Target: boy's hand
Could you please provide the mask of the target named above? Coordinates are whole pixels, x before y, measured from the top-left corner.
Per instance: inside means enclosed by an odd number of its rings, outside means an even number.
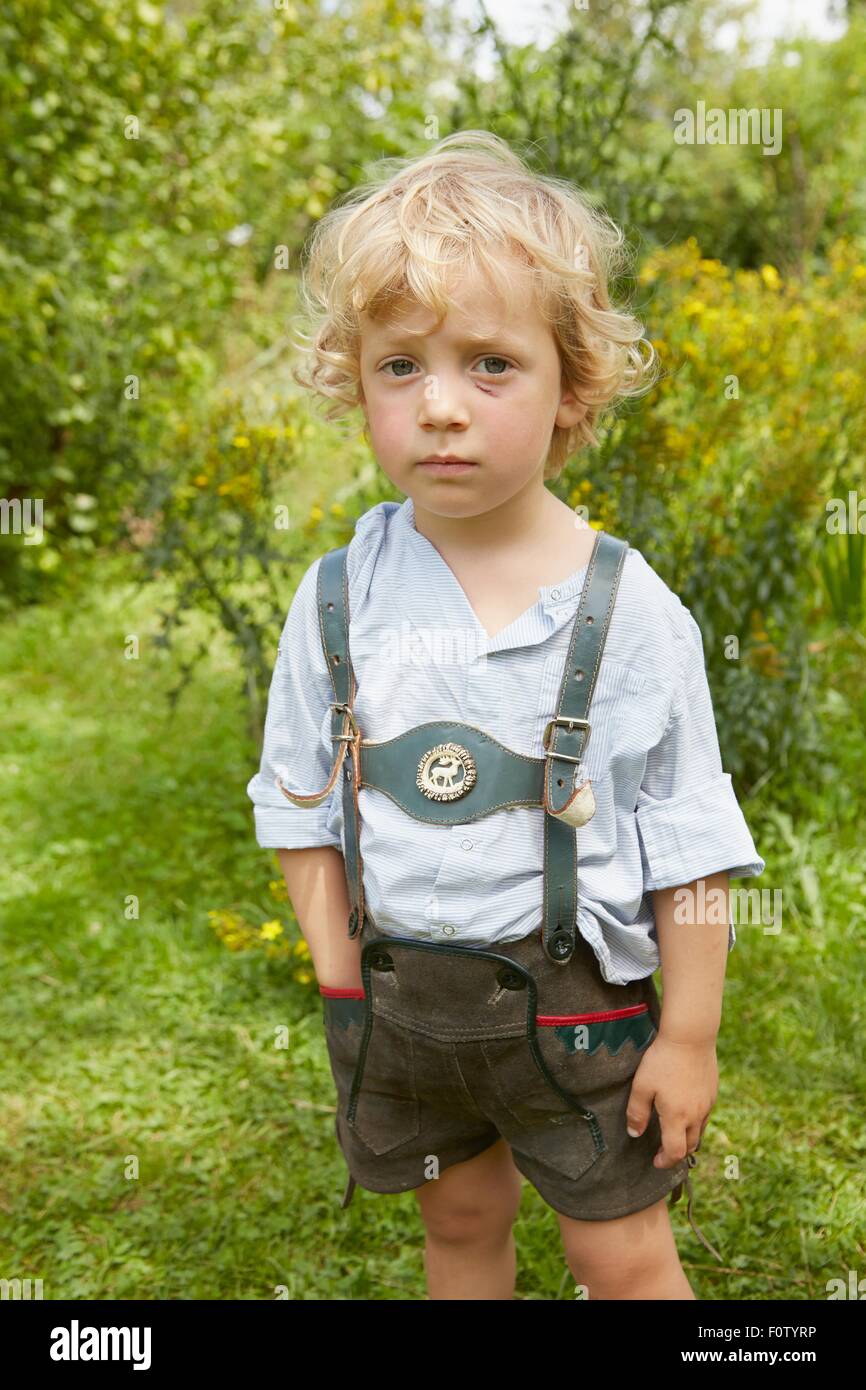
[[[627,1125],[634,1138],[643,1133],[649,1122],[653,1103],[659,1116],[663,1144],[654,1158],[654,1166],[661,1168],[674,1167],[690,1152],[698,1148],[718,1092],[718,1065],[714,1040],[693,1042],[677,1041],[659,1034],[647,1050],[634,1075],[627,1110]]]

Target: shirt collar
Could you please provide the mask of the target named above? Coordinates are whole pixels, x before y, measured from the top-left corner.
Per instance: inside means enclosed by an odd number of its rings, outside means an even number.
[[[553,585],[538,587],[539,600],[545,610],[559,608],[578,596],[582,589],[588,565],[584,565],[565,579]],[[413,545],[420,545],[423,550],[432,543],[418,531],[415,522],[414,505],[412,497],[407,497],[401,505],[395,503],[389,504],[397,510],[393,521],[405,531]]]
[[[538,600],[521,618],[491,638],[479,636],[480,649],[489,654],[519,646],[527,646],[546,641],[558,630],[573,620],[583,587],[587,566],[583,567],[555,585],[538,586]],[[429,540],[420,533],[415,526],[413,500],[408,496],[402,504],[391,501],[381,504],[390,513],[389,530],[416,555],[423,568],[429,570],[432,549],[440,559],[437,569],[445,579],[446,571],[451,584],[460,590],[465,605],[471,609],[465,594],[450,568]]]

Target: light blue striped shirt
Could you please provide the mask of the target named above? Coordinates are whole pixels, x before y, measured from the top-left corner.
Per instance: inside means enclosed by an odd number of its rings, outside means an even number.
[[[758,875],[764,868],[721,760],[699,628],[689,612],[636,548],[627,552],[589,714],[591,733],[583,759],[598,804],[594,817],[578,831],[578,928],[596,953],[605,980],[621,984],[651,974],[659,965],[651,890],[682,885],[726,869],[734,878]],[[555,586],[539,587],[537,603],[489,639],[456,576],[430,541],[415,529],[413,502],[375,505],[358,520],[347,554],[351,658],[357,682],[354,712],[363,737],[383,742],[427,721],[454,719],[475,725],[519,753],[541,758],[545,724],[553,717],[586,566]],[[419,823],[376,788],[359,789],[360,841],[367,909],[379,932],[482,947],[515,940],[542,925],[544,811],[529,806],[500,810],[462,826]],[[327,783],[333,766],[329,702],[334,698],[321,644],[316,602],[318,558],[298,585],[283,629],[271,684],[260,768],[248,783],[258,844],[264,848],[343,847],[342,780],[318,809],[294,807],[274,783],[277,772],[292,792],[316,793]],[[729,950],[737,938],[730,924]]]

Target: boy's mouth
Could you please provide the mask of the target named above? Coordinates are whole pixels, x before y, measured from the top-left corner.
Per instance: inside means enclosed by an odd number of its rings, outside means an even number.
[[[443,456],[432,456],[426,459],[419,461],[418,466],[431,473],[440,475],[461,473],[478,466],[474,461],[466,460],[454,455],[447,455]]]

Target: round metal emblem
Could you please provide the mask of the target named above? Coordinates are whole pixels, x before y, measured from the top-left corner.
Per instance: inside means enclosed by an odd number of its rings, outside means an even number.
[[[424,755],[418,766],[416,784],[424,795],[434,801],[452,801],[465,795],[475,784],[477,773],[474,759],[467,749],[457,743],[446,743],[435,746]]]

